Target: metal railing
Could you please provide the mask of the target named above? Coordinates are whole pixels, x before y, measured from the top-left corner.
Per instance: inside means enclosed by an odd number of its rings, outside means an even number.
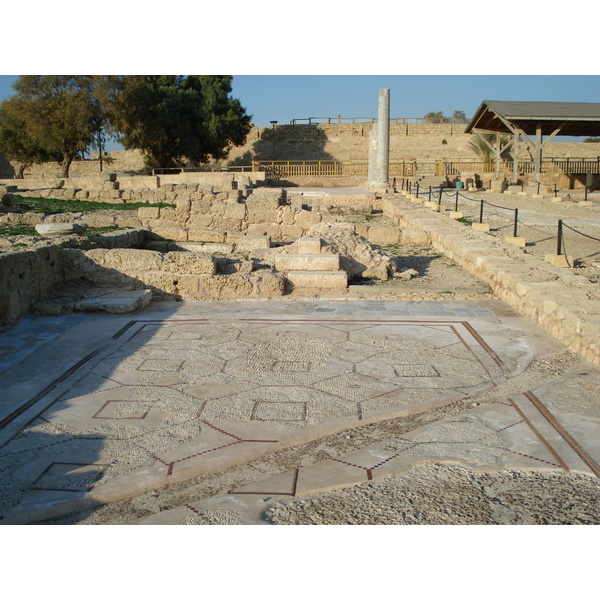
[[[351,124],[362,123],[374,123],[378,119],[374,117],[357,117],[347,118],[339,116],[337,117],[311,117],[300,119],[291,119],[290,125],[306,124],[310,125],[319,124],[340,124],[347,123]],[[433,124],[468,124],[470,119],[463,119],[447,117],[436,118],[432,117],[406,117],[402,118],[390,118],[390,124],[420,124],[424,123]]]

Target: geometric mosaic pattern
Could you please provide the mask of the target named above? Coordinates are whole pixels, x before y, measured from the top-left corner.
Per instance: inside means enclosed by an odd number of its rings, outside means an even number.
[[[421,405],[443,397],[454,397],[489,387],[507,377],[509,370],[469,325],[460,321],[282,321],[250,320],[220,322],[175,320],[159,322],[132,322],[105,351],[97,354],[71,376],[69,389],[0,449],[0,508],[16,505],[28,489],[87,491],[117,476],[160,463],[168,467],[169,475],[193,459],[201,459],[233,445],[274,443],[278,431],[318,426],[338,419],[359,420],[369,415]],[[273,425],[273,434],[245,440],[231,424],[239,421]]]

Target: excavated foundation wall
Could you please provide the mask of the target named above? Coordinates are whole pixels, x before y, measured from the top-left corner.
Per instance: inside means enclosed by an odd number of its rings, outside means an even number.
[[[62,283],[62,276],[58,247],[54,245],[31,250],[26,249],[5,254],[0,254],[0,325],[16,321],[29,312],[30,308],[34,303],[47,297]]]
[[[64,267],[61,254],[63,251],[57,243],[31,249],[26,248],[0,252],[0,326],[12,325],[21,318],[29,314],[34,304],[51,296],[65,281]],[[139,247],[144,244],[146,232],[139,230],[125,232],[77,241],[77,243],[88,247],[117,248]],[[69,243],[69,238],[63,238],[62,242]],[[79,236],[70,236],[72,241]]]
[[[551,265],[535,257],[524,254],[522,250],[479,232],[474,232],[462,224],[424,208],[412,207],[408,210],[405,202],[387,198],[384,202],[384,213],[397,221],[400,227],[418,228],[429,237],[432,246],[487,283],[491,288],[494,294],[591,362],[600,365],[600,322],[599,295],[590,288],[585,279],[566,270]]]

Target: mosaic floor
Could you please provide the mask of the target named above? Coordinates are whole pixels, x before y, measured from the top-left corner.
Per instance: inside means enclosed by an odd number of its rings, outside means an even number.
[[[64,504],[65,509],[110,501],[231,466],[326,434],[387,418],[412,414],[497,386],[521,369],[528,336],[478,303],[425,303],[420,315],[407,314],[408,303],[370,302],[352,303],[314,303],[309,307],[283,305],[244,307],[221,303],[213,313],[209,302],[170,315],[155,309],[131,318],[104,320],[110,335],[48,385],[22,408],[5,418],[0,433],[0,521],[10,522],[13,517],[41,504]],[[337,466],[370,477],[376,468],[381,473],[397,458],[406,455],[440,455],[461,443],[451,435],[452,423],[442,432],[396,440],[369,462],[340,459]],[[459,427],[466,451],[495,462],[507,449],[498,431],[518,428],[524,421],[513,406],[511,414],[492,424],[476,419]],[[560,468],[556,458],[546,454],[531,458]],[[284,488],[297,487],[297,472],[288,474]],[[90,328],[92,321],[74,322],[75,326]],[[575,406],[578,395],[575,390],[570,401]],[[555,402],[569,402],[562,394]]]

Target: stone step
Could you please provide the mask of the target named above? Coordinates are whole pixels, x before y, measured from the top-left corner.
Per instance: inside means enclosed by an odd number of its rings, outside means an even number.
[[[321,251],[322,242],[321,238],[310,237],[301,237],[296,242],[298,253],[302,255],[319,255]]]
[[[346,271],[288,271],[285,276],[287,283],[287,290],[291,292],[317,293],[335,291],[346,291],[348,286],[348,279]]]
[[[340,256],[336,254],[280,254],[275,259],[275,269],[282,272],[293,271],[338,271],[340,268]]]

